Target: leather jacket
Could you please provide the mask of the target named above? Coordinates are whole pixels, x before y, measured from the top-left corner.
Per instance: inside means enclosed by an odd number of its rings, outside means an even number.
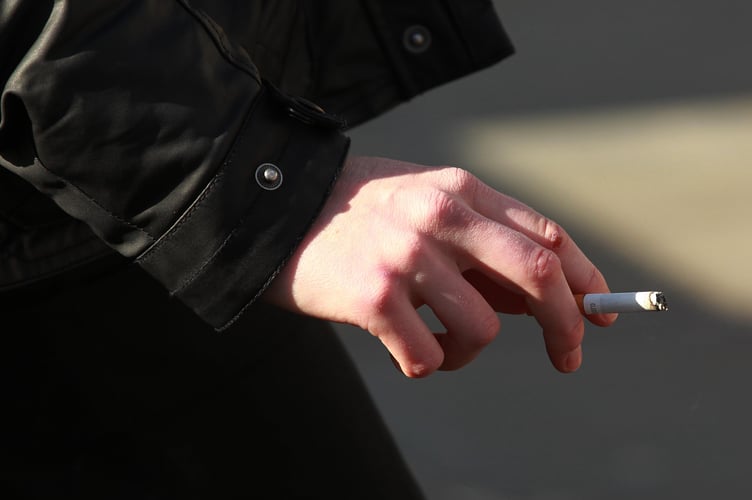
[[[260,295],[291,254],[322,206],[348,152],[347,130],[431,88],[490,65],[513,53],[490,0],[57,0],[3,0],[0,19],[0,292],[16,295],[38,283],[49,283],[111,258],[137,263],[215,329],[223,329]]]

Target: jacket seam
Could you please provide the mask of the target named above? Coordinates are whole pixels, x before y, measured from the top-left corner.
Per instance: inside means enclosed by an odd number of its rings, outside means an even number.
[[[145,251],[137,260],[143,263],[149,262],[159,250],[159,249],[172,240],[176,233],[187,223],[191,220],[195,212],[201,205],[205,199],[213,190],[219,181],[224,175],[224,168],[229,165],[229,160],[222,165],[222,170],[216,173],[194,204],[177,222],[169,231],[150,248]]]
[[[206,271],[207,267],[214,261],[219,254],[236,235],[239,229],[244,226],[252,207],[249,207],[245,215],[239,220],[237,225],[230,231],[219,246],[189,275],[171,292],[171,295],[178,294],[187,287]],[[282,148],[284,150],[290,142],[290,137],[289,135]]]
[[[264,92],[262,88],[253,103],[245,119],[237,140],[226,159],[222,164],[219,170],[188,210],[175,224],[172,228],[138,258],[137,261],[141,263],[148,263],[162,247],[173,239],[180,229],[191,220],[194,214],[202,207],[205,200],[213,191],[225,173],[228,167],[232,165],[240,145],[247,139],[246,134],[248,123],[255,109],[257,104],[262,97]]]
[[[346,147],[340,160],[340,166],[331,180],[317,209],[309,219],[305,230],[295,239],[293,244],[288,252],[250,300],[229,320],[224,325],[214,330],[221,332],[232,326],[245,312],[266,290],[282,270],[297,250],[302,241],[305,237],[310,227],[319,215],[324,205],[328,200],[335,185],[344,167],[344,162],[348,154],[349,147]]]
[[[54,177],[57,181],[74,190],[84,197],[89,202],[106,213],[111,217],[122,224],[130,228],[138,231],[147,237],[152,241],[154,241],[155,237],[149,233],[146,229],[116,214],[102,205],[77,185],[61,177],[45,166],[41,160],[37,160],[36,164]]]

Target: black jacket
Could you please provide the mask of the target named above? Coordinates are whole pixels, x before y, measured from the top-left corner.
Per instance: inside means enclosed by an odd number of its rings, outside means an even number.
[[[513,51],[489,0],[106,0],[3,0],[0,15],[0,291],[15,293],[36,283],[64,275],[116,253],[140,265],[207,322],[219,330],[232,322],[265,288],[295,248],[325,200],[349,149],[345,130],[435,86],[488,66]]]

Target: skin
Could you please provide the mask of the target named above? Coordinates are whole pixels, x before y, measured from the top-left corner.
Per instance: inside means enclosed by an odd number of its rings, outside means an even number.
[[[532,315],[541,327],[546,350],[554,367],[564,373],[576,371],[581,365],[584,322],[572,294],[610,291],[601,273],[560,226],[524,204],[487,186],[465,170],[451,167],[429,167],[378,157],[350,157],[319,217],[291,259],[265,294],[266,299],[286,309],[326,320],[359,326],[380,339],[403,374],[413,378],[424,377],[438,370],[457,370],[473,360],[495,337],[500,329],[499,313]],[[447,332],[431,332],[415,309],[425,305],[431,308]],[[607,326],[617,319],[615,314],[587,316],[596,325]]]

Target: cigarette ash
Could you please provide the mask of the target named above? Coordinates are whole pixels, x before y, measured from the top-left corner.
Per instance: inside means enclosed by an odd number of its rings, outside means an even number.
[[[668,305],[667,300],[665,296],[662,292],[657,292],[651,295],[651,301],[653,306],[655,310],[660,311],[668,311]]]

